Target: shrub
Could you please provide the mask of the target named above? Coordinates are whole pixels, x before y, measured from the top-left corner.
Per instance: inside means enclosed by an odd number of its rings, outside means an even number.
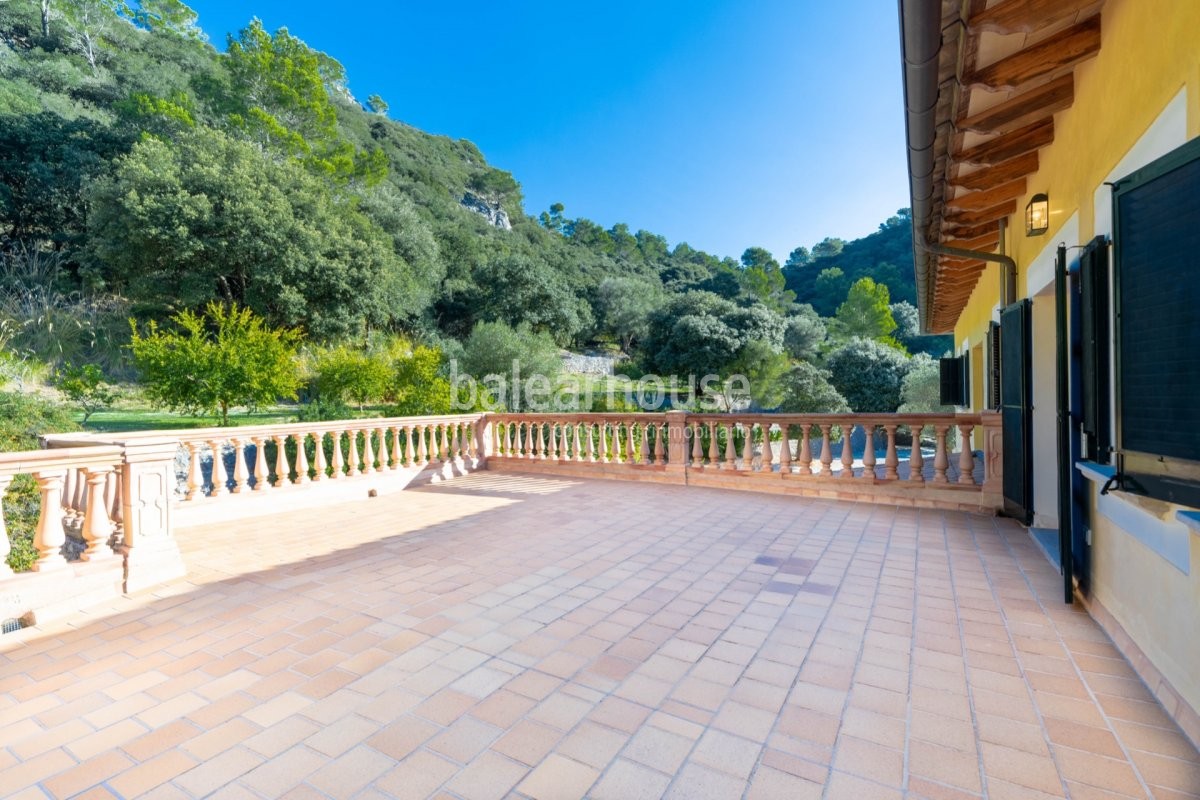
[[[387,392],[393,369],[386,356],[382,354],[341,345],[319,351],[314,358],[315,387],[318,397],[328,404],[345,404],[348,399],[354,401],[361,411],[366,403],[381,399]]]
[[[104,380],[100,368],[92,364],[75,366],[67,362],[55,374],[55,385],[68,401],[78,406],[84,415],[80,423],[85,426],[92,415],[96,412],[112,405],[116,396],[112,388]]]
[[[850,411],[850,405],[842,395],[829,382],[830,374],[805,361],[795,364],[783,381],[783,399],[778,408],[780,412],[822,414],[845,413]]]
[[[400,357],[394,362],[391,380],[391,394],[396,400],[388,410],[389,415],[401,416],[434,415],[449,414],[452,410],[451,384],[445,374],[443,354],[440,349],[427,346],[415,346],[409,355]]]
[[[37,396],[14,392],[0,392],[0,452],[33,450],[39,447],[38,436],[44,433],[67,432],[78,429],[68,409],[51,403]],[[7,562],[14,571],[24,571],[31,568],[37,556],[33,541],[40,510],[40,491],[31,475],[19,475],[11,483],[4,495],[0,510],[4,515],[11,547]]]

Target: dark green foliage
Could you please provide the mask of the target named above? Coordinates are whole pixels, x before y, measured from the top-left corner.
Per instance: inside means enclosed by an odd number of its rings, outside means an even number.
[[[115,392],[104,380],[103,374],[99,367],[93,364],[75,366],[68,362],[62,365],[56,373],[54,379],[54,384],[67,400],[77,406],[83,413],[81,424],[86,426],[89,419],[94,413],[111,406],[116,397]]]
[[[801,362],[794,365],[790,371],[782,380],[782,399],[777,410],[781,412],[796,413],[844,413],[850,411],[850,405],[830,382],[830,373],[806,362]]]
[[[35,395],[13,392],[0,392],[0,452],[13,452],[39,449],[39,435],[73,431],[78,429],[70,409],[53,404]],[[37,556],[33,540],[40,509],[40,493],[31,475],[18,475],[4,494],[0,508],[4,516],[11,548],[6,562],[15,572],[25,571],[31,568]]]
[[[847,401],[853,411],[861,413],[880,412],[895,412],[901,402],[901,387],[910,365],[906,355],[893,347],[870,339],[854,338],[830,354],[825,364],[831,374],[830,382]]]

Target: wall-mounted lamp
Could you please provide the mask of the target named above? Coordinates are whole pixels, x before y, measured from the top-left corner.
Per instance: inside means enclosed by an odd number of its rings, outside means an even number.
[[[1044,234],[1048,231],[1049,219],[1049,209],[1048,196],[1042,192],[1034,195],[1026,207],[1025,213],[1026,233],[1030,237]]]

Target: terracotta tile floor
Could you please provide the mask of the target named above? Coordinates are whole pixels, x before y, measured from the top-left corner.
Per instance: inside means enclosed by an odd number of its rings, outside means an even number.
[[[447,484],[333,508],[285,514],[263,521],[180,531],[191,580],[0,644],[0,795],[8,797],[336,797],[729,798],[1180,797],[1200,793],[1200,759],[1090,618],[1059,603],[1059,578],[1017,525],[984,517],[634,483],[560,481],[484,473]]]

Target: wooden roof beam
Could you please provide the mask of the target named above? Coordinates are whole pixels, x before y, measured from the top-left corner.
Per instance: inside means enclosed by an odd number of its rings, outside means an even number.
[[[958,247],[958,241],[975,239],[989,235],[998,239],[998,219],[971,226],[947,226],[944,235],[950,240],[945,243]]]
[[[999,244],[999,234],[996,230],[974,238],[964,239],[948,239],[944,243],[953,247],[969,250],[985,252],[993,252]]]
[[[967,163],[984,166],[994,166],[1052,143],[1054,139],[1054,121],[1051,117],[966,149],[959,153],[955,160],[961,163]]]
[[[968,226],[975,225],[986,222],[991,222],[1015,213],[1016,209],[1016,200],[1010,200],[1006,202],[986,209],[955,212],[944,217],[945,224]]]
[[[1082,22],[988,66],[977,69],[962,80],[966,86],[981,86],[992,90],[1015,89],[1035,79],[1059,77],[1072,69],[1078,64],[1092,57],[1099,51],[1101,42],[1101,15],[1095,15]]]
[[[963,211],[982,210],[996,206],[1005,201],[1014,199],[1026,195],[1026,177],[1020,177],[991,188],[979,191],[971,192],[952,198],[944,203],[947,209]]]
[[[1039,165],[1038,150],[1032,150],[1007,161],[968,174],[951,177],[948,182],[952,185],[971,190],[985,190],[1007,182],[1037,172]]]
[[[1015,96],[995,106],[960,120],[956,127],[960,130],[970,131],[983,134],[1001,134],[1010,132],[1052,115],[1071,106],[1074,98],[1074,74],[1071,72],[1036,88]]]
[[[1017,33],[1032,33],[1076,16],[1087,16],[1100,8],[1102,0],[1005,0],[970,17],[967,24],[970,32],[976,34],[986,31],[1003,35]]]

